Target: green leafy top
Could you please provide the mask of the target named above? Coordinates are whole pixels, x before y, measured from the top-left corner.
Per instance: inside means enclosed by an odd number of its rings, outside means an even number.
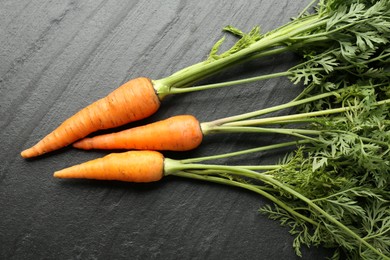
[[[390,60],[390,0],[320,0],[312,12],[305,12],[290,22],[272,31],[261,34],[259,27],[255,27],[247,34],[229,25],[225,30],[240,38],[231,48],[219,54],[224,38],[214,45],[207,60],[174,74],[170,81],[178,83],[177,88],[185,88],[201,77],[205,77],[237,63],[288,51],[294,51],[301,54],[303,61],[288,71],[278,75],[289,76],[294,83],[302,82],[307,85],[302,94],[291,102],[275,107],[210,122],[205,129],[211,132],[251,132],[288,134],[299,138],[297,149],[286,156],[277,165],[234,166],[194,164],[192,160],[183,161],[176,175],[232,185],[255,191],[274,202],[274,206],[265,206],[261,211],[291,228],[291,234],[295,235],[294,246],[299,256],[301,245],[324,245],[338,248],[334,256],[335,260],[343,253],[350,259],[389,259],[390,248],[390,93],[388,64]],[[291,115],[261,118],[252,118],[295,106],[298,112]],[[272,125],[281,125],[277,128],[260,127],[267,124]],[[291,128],[291,124],[298,124],[297,128]],[[195,162],[207,160],[198,158]]]
[[[301,80],[308,84],[311,80],[317,83],[323,75],[333,71],[337,67],[353,66],[364,69],[364,64],[378,54],[379,49],[390,41],[390,1],[386,0],[375,1],[351,0],[347,1],[341,0],[321,0],[314,9],[271,31],[261,34],[260,27],[254,27],[248,34],[232,26],[226,26],[224,30],[238,37],[237,42],[225,52],[219,53],[225,38],[225,36],[214,44],[206,60],[181,70],[165,78],[153,81],[160,98],[173,93],[184,93],[176,89],[185,88],[187,92],[192,91],[189,86],[202,79],[237,64],[262,57],[290,51],[299,52],[308,63],[306,67],[314,70],[302,70],[296,73],[292,79],[295,83]],[[319,76],[317,67],[326,71]],[[198,91],[203,88],[194,88]]]

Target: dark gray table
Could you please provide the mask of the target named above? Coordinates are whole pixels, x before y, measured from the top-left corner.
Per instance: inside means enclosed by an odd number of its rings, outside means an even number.
[[[68,148],[31,160],[23,160],[19,155],[20,151],[32,145],[72,114],[93,101],[105,95],[129,79],[142,76],[158,79],[205,58],[213,44],[223,35],[220,29],[229,24],[248,32],[254,25],[261,25],[264,32],[286,22],[300,11],[309,1],[290,1],[286,0],[268,1],[175,1],[20,1],[0,1],[0,118],[1,122],[0,215],[0,259],[297,259],[292,248],[293,238],[284,227],[257,212],[258,208],[268,203],[264,198],[246,191],[218,185],[170,177],[158,183],[147,184],[89,181],[62,181],[52,178],[52,173],[56,170],[107,154],[99,151],[86,152]],[[254,110],[288,101],[299,92],[300,87],[291,85],[287,79],[275,79],[226,89],[212,90],[167,98],[157,115],[138,123],[142,124],[178,114],[189,113],[204,121]],[[165,154],[173,158],[183,158],[231,151],[279,141],[281,137],[270,135],[258,136],[237,134],[207,137],[200,148],[190,152]],[[283,55],[242,66],[212,77],[208,82],[214,82],[284,70],[296,60],[292,55]],[[269,163],[277,160],[279,154],[257,155],[239,159],[248,162]],[[327,250],[312,248],[304,251],[304,259],[321,259],[330,254]],[[225,48],[233,43],[234,37],[227,37]]]

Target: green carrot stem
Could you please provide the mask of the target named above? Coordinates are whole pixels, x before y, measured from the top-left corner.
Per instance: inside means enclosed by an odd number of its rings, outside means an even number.
[[[256,42],[246,48],[241,50],[226,57],[208,62],[209,61],[201,62],[181,70],[165,78],[153,81],[157,89],[158,95],[162,98],[169,94],[171,88],[178,88],[189,85],[195,82],[218,72],[224,69],[239,63],[243,60],[247,60],[254,56],[258,57],[262,56],[261,52],[265,52],[274,49],[288,46],[291,37],[322,26],[326,25],[326,19],[320,18],[316,15],[312,15],[300,20],[298,24],[294,21],[287,24],[271,32]]]
[[[197,171],[192,172],[190,171],[182,171],[171,174],[176,176],[194,179],[206,181],[238,187],[246,189],[254,192],[268,199],[287,211],[292,215],[305,221],[313,225],[314,226],[318,226],[319,224],[313,220],[305,216],[294,210],[278,199],[267,192],[253,185],[240,182],[220,177],[205,175],[201,174],[201,172]]]
[[[282,166],[280,165],[234,165],[233,167],[248,169],[248,170],[261,171],[275,170],[280,168]]]
[[[272,117],[257,119],[253,119],[234,122],[232,122],[224,124],[224,126],[251,126],[255,125],[274,124],[278,124],[280,120],[282,123],[286,120],[291,120],[306,119],[310,117],[323,116],[329,115],[332,114],[345,112],[357,108],[357,106],[346,106],[348,107],[343,107],[318,111],[289,115]]]
[[[313,0],[303,9],[302,10],[298,16],[296,17],[298,18],[303,17],[308,10],[309,8],[313,7],[313,6],[317,1],[318,0]]]
[[[306,135],[318,135],[322,132],[316,130],[302,129],[280,128],[263,128],[259,127],[241,126],[217,126],[215,127],[214,127],[213,131],[209,131],[208,133],[270,133],[274,134],[274,133],[294,136],[305,139],[314,140],[312,141],[317,141],[317,140]]]
[[[264,75],[238,80],[231,81],[206,85],[189,87],[185,88],[171,88],[170,93],[173,94],[185,93],[198,91],[202,90],[213,89],[229,86],[232,86],[242,84],[249,83],[257,81],[269,79],[276,78],[284,76],[290,76],[292,73],[288,71],[284,71],[286,72],[281,72]]]
[[[306,120],[311,117],[322,116],[349,111],[357,108],[360,106],[349,106],[337,108],[311,112],[289,115],[273,117],[257,119],[241,120],[242,119],[254,116],[262,115],[271,111],[272,112],[285,108],[295,106],[301,104],[307,103],[324,97],[339,94],[335,91],[330,92],[318,95],[308,98],[295,101],[289,102],[284,105],[277,106],[267,109],[265,109],[249,113],[217,120],[207,124],[207,125],[211,130],[214,124],[229,126],[248,126],[252,125],[273,124],[279,124],[279,122],[283,122],[291,120],[295,120],[296,123],[301,119]],[[379,106],[382,105],[386,105],[390,104],[390,98],[385,100],[377,101],[375,105]]]
[[[258,152],[262,152],[275,149],[279,149],[308,143],[311,141],[307,140],[297,140],[299,141],[282,142],[284,143],[275,144],[264,146],[238,151],[227,153],[215,155],[200,157],[181,160],[180,159],[180,163],[184,164],[200,162],[211,160],[221,159],[226,158],[243,155]]]
[[[212,127],[224,124],[226,125],[229,123],[238,121],[255,117],[267,114],[285,109],[308,103],[331,96],[338,96],[341,91],[333,91],[321,94],[307,98],[289,102],[284,104],[271,107],[255,111],[234,116],[227,117],[202,124],[202,129],[206,130],[214,128]]]

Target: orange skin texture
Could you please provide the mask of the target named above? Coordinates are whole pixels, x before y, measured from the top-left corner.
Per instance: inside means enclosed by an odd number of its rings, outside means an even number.
[[[85,138],[72,145],[76,148],[88,150],[93,149],[127,149],[150,150],[156,150],[185,151],[193,149],[199,146],[202,142],[203,136],[199,121],[192,115],[179,115],[160,121],[114,133],[97,136],[90,138]]]
[[[38,156],[64,147],[82,138],[95,131],[105,129],[117,127],[128,123],[148,117],[157,111],[160,106],[160,101],[150,79],[146,78],[137,78],[127,82],[103,98],[93,103],[81,110],[71,117],[66,120],[56,129],[45,137],[31,148],[24,150],[21,154],[22,157],[27,158]]]
[[[54,173],[54,177],[61,178],[75,178],[103,180],[112,180],[130,182],[152,182],[160,180],[164,175],[164,158],[161,153],[154,151],[130,151],[122,153],[113,153],[101,158],[96,159],[61,170]]]

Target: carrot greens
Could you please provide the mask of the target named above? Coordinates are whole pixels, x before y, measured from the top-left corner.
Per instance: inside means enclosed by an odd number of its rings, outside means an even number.
[[[355,71],[359,74],[371,72],[377,72],[382,68],[377,68],[372,71],[366,71],[366,65],[375,55],[388,57],[388,52],[377,55],[381,46],[389,42],[390,36],[390,2],[386,0],[376,1],[365,1],[351,0],[347,1],[335,0],[322,0],[313,8],[308,8],[315,11],[311,12],[306,12],[288,23],[267,33],[261,34],[259,27],[255,27],[247,34],[231,26],[226,26],[225,30],[239,37],[239,41],[228,50],[218,55],[224,37],[215,44],[206,60],[181,70],[165,78],[152,81],[161,99],[167,95],[244,83],[262,79],[283,76],[289,76],[293,82],[303,81],[307,83],[312,82],[319,83],[319,79],[335,69],[342,69]],[[298,53],[306,62],[290,69],[289,71],[255,78],[206,86],[190,87],[196,82],[231,66],[263,57],[282,53],[288,51]]]

